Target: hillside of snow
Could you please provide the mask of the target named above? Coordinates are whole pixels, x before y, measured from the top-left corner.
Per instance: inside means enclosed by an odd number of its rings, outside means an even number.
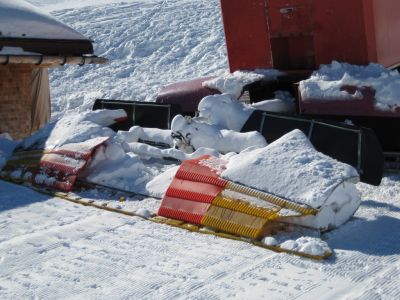
[[[160,224],[155,224],[137,217],[131,217],[71,203],[56,197],[44,195],[23,187],[0,181],[0,299],[286,299],[400,299],[400,175],[387,173],[379,187],[360,183],[356,185],[362,200],[359,209],[347,223],[335,230],[322,234],[322,238],[335,252],[327,261],[316,261],[282,253],[277,253],[245,243],[187,231]],[[88,111],[96,98],[113,98],[152,101],[161,87],[172,82],[208,75],[222,75],[228,68],[218,0],[29,0],[34,4],[95,41],[95,54],[111,59],[108,64],[100,66],[68,66],[52,70],[50,74],[53,116],[54,120],[73,113],[81,113],[58,124],[49,142],[80,142],[79,138],[102,132],[105,128],[88,123],[92,116]],[[169,168],[168,176],[172,177],[174,163],[163,165],[134,156],[128,157],[123,150],[99,153],[108,159],[107,168],[91,169],[96,180],[107,180],[107,174],[113,174],[113,183],[135,185],[135,179],[147,179]],[[119,196],[97,189],[89,189],[79,195],[102,204],[131,211],[155,212],[160,205],[159,199],[134,195],[121,202]],[[156,194],[165,190],[165,180],[151,182]],[[132,136],[137,133],[133,131],[125,134],[125,140],[132,139],[128,146],[140,151]],[[162,156],[166,151],[145,146],[142,150]],[[105,135],[116,135],[107,129]],[[145,164],[147,174],[141,173]],[[69,127],[72,119],[76,127]],[[119,163],[127,168],[118,169]]]
[[[149,0],[145,1],[128,1],[102,0],[98,1],[32,0],[31,2],[48,10],[58,19],[94,41],[95,55],[106,57],[111,61],[107,64],[98,66],[85,66],[78,68],[70,66],[55,69],[50,73],[51,81],[52,112],[55,119],[65,112],[89,110],[96,98],[105,98],[144,101],[154,101],[156,95],[163,86],[178,81],[209,75],[219,75],[227,70],[227,59],[218,0],[182,1]]]

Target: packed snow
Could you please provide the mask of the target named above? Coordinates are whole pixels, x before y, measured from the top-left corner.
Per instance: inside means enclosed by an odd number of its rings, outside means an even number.
[[[375,97],[375,105],[378,109],[385,110],[393,110],[400,106],[400,75],[398,71],[394,70],[388,70],[381,65],[372,63],[367,66],[359,66],[342,63],[335,61],[328,65],[322,65],[319,70],[314,72],[310,78],[300,82],[300,92],[303,99],[318,100],[331,100],[362,99],[363,97],[361,90],[366,87],[371,87],[376,92]],[[360,88],[353,95],[342,88],[345,86],[354,86]]]
[[[343,194],[355,187],[353,181],[341,183],[325,204],[333,209],[356,210],[354,217],[338,228],[322,235],[323,241],[307,231],[303,237],[290,236],[284,242],[285,248],[319,254],[326,250],[326,243],[336,252],[328,261],[318,262],[286,254],[280,254],[240,242],[193,233],[143,220],[70,203],[37,193],[24,187],[0,181],[0,299],[36,298],[41,299],[67,298],[126,299],[136,298],[159,299],[183,298],[290,299],[396,299],[400,297],[398,278],[400,274],[399,231],[400,209],[400,177],[387,174],[378,188],[358,182],[354,197],[360,192],[362,201],[343,201]],[[107,123],[91,118],[88,113],[96,97],[152,101],[163,84],[208,75],[221,75],[227,73],[226,55],[218,0],[160,0],[95,0],[84,1],[50,0],[31,0],[83,34],[98,41],[96,53],[111,59],[110,64],[103,66],[65,67],[51,71],[53,122],[36,135],[21,142],[11,142],[26,148],[45,143],[47,136],[54,134],[50,146],[77,141],[83,137],[108,136],[111,142],[93,159],[92,176],[100,182],[138,191],[143,187],[152,197],[130,196],[123,200],[98,189],[87,190],[81,196],[112,207],[122,208],[147,216],[158,209],[162,196],[176,172],[177,162],[168,162],[160,158],[167,156],[182,159],[195,157],[196,152],[221,155],[213,150],[200,147],[192,153],[193,149],[158,149],[139,142],[148,138],[171,143],[167,133],[132,128],[132,134],[111,132],[105,127]],[[203,118],[196,121],[211,127],[215,132],[234,129],[228,126],[238,126],[211,116],[203,110]],[[0,157],[7,157],[14,146],[8,147],[0,140]],[[277,236],[264,238],[264,244],[282,243]],[[229,162],[243,154],[229,153],[221,157]],[[262,176],[263,181],[280,173],[279,167],[271,174]],[[238,105],[237,110],[244,112],[242,122],[249,111]],[[65,115],[63,128],[55,121]],[[58,136],[57,131],[68,131],[68,137]],[[331,213],[330,217],[337,225],[345,220],[336,219]],[[105,177],[109,171],[115,174],[115,180]],[[259,151],[263,148],[250,148],[245,151]],[[101,163],[110,163],[102,168]]]
[[[83,142],[92,138],[99,137],[112,137],[116,135],[115,132],[106,126],[114,124],[118,119],[127,117],[125,110],[99,110],[95,111],[89,111],[79,114],[71,114],[62,118],[56,122],[45,142],[45,149],[51,149],[62,146],[66,144]]]
[[[227,73],[218,77],[203,82],[203,86],[220,91],[222,93],[229,94],[236,97],[237,100],[242,93],[245,86],[258,81],[275,80],[278,76],[282,74],[280,71],[272,69],[268,70],[261,70],[257,69],[253,71],[236,71],[232,73],[227,72]]]
[[[193,151],[202,147],[211,148],[223,153],[234,152],[240,152],[249,147],[256,146],[261,147],[266,146],[267,143],[264,137],[258,132],[253,131],[253,132],[242,133],[233,130],[223,129],[205,122],[198,121],[197,119],[186,118],[180,115],[176,115],[172,121],[171,126],[171,130],[176,137],[176,147],[180,149],[188,149],[185,151],[190,151],[190,147],[192,147]]]

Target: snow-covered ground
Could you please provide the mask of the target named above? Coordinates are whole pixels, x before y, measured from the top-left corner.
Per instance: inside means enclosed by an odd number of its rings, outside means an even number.
[[[94,41],[95,55],[109,57],[110,63],[99,66],[86,66],[79,68],[71,66],[55,69],[51,73],[51,91],[53,116],[58,117],[66,111],[83,111],[91,108],[96,98],[106,98],[145,101],[154,101],[157,93],[163,86],[177,81],[209,75],[219,75],[227,70],[227,59],[218,0],[202,0],[198,1],[182,0],[177,1],[155,0],[131,0],[127,1],[107,0],[94,1],[32,0],[34,4],[42,5],[46,9],[62,9],[51,12],[54,16]],[[80,7],[87,3],[91,6]]]
[[[23,187],[0,182],[0,299],[7,299],[117,299],[255,299],[259,298],[272,299],[399,299],[400,252],[399,248],[400,232],[400,196],[399,177],[385,177],[382,187],[374,188],[360,185],[364,200],[354,218],[342,227],[325,235],[325,239],[335,251],[335,256],[324,262],[317,262],[285,254],[280,254],[243,243],[185,231],[131,217],[73,204],[60,199],[43,196]],[[158,201],[149,199],[130,203],[132,209],[145,205],[150,209],[158,206]]]
[[[26,188],[0,181],[0,299],[153,299],[223,299],[227,298],[246,299],[400,299],[400,176],[387,174],[379,187],[357,184],[362,196],[361,205],[352,219],[338,229],[324,234],[323,238],[336,253],[327,261],[318,262],[285,254],[280,254],[239,242],[193,233],[140,219],[73,204],[60,199],[41,195]],[[51,84],[54,119],[68,113],[89,110],[96,97],[104,97],[151,101],[161,86],[174,81],[202,76],[223,74],[227,68],[218,0],[87,0],[30,0],[96,42],[96,53],[112,60],[105,66],[66,67],[51,71]],[[123,203],[105,193],[92,190],[86,196],[109,205],[130,210],[145,209],[155,211],[161,203],[152,198],[129,199]]]

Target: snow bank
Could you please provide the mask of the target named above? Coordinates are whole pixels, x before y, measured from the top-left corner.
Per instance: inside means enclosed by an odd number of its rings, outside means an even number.
[[[222,174],[224,178],[261,190],[266,191],[284,198],[316,208],[321,210],[317,215],[304,218],[292,218],[287,221],[324,230],[340,226],[353,214],[360,204],[360,196],[355,187],[354,183],[358,181],[358,173],[353,167],[335,160],[315,150],[305,135],[299,130],[294,130],[264,148],[247,151],[232,157],[229,161],[227,168]]]
[[[277,70],[272,69],[268,70],[260,70],[251,71],[236,71],[233,73],[227,73],[223,75],[207,81],[203,82],[203,86],[210,88],[219,90],[222,93],[230,94],[238,99],[240,96],[245,86],[252,83],[263,80],[269,80],[274,79],[282,73]]]
[[[179,166],[175,166],[170,168],[164,172],[155,177],[150,181],[146,184],[146,190],[148,194],[148,195],[159,198],[162,198],[167,190],[173,179],[176,173],[179,168]]]
[[[376,107],[382,110],[390,110],[400,106],[400,75],[398,71],[392,71],[385,68],[381,65],[372,63],[367,66],[350,65],[350,64],[333,61],[331,65],[322,65],[319,70],[314,72],[310,78],[300,82],[300,92],[303,99],[318,100],[357,99],[361,99],[363,95],[359,92],[352,94],[345,91],[341,91],[341,88],[346,85],[361,87],[372,87],[376,92],[375,98],[376,102]]]

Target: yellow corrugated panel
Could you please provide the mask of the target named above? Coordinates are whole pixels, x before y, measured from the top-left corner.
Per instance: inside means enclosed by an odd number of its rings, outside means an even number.
[[[238,235],[245,237],[253,238],[257,239],[262,235],[269,220],[268,219],[250,215],[241,212],[235,211],[229,209],[211,205],[205,216],[203,218],[201,222],[202,225],[214,228],[219,230]]]
[[[229,209],[235,211],[242,212],[242,213],[270,220],[274,219],[278,217],[278,212],[280,208],[268,208],[258,207],[251,204],[247,202],[235,199],[230,198],[220,194],[213,200],[212,205]]]

